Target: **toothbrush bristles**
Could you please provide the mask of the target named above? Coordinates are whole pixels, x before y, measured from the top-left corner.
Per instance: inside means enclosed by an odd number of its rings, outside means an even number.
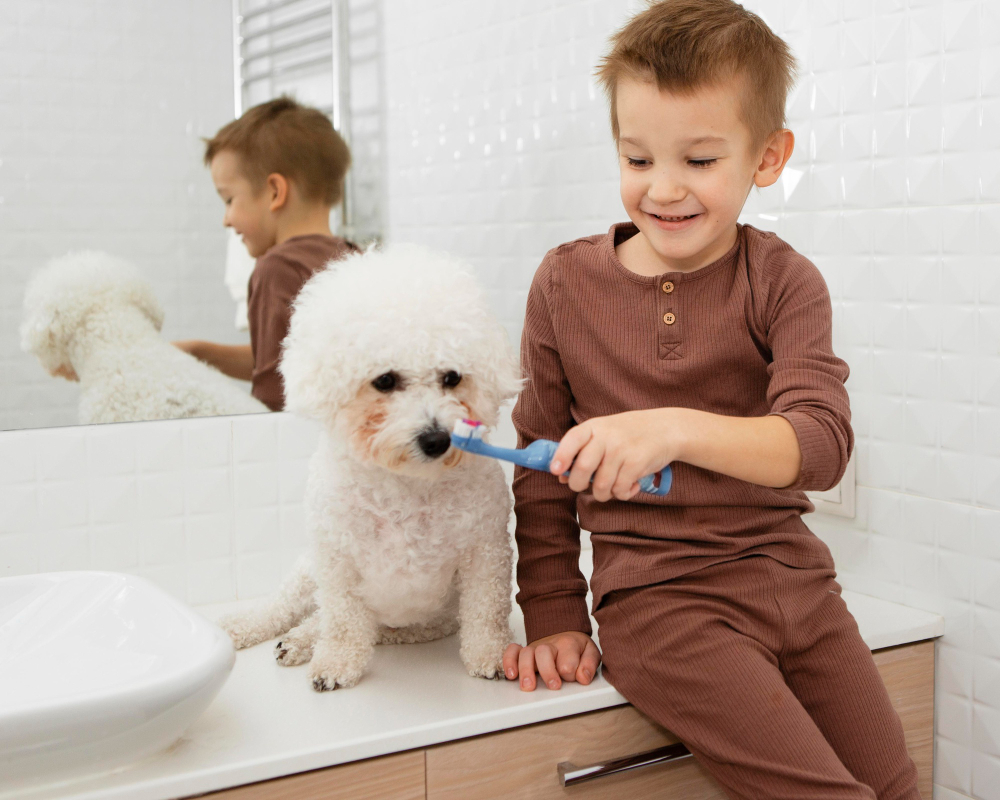
[[[481,439],[485,433],[486,427],[483,423],[475,420],[463,419],[456,422],[453,431],[455,435],[465,438]]]

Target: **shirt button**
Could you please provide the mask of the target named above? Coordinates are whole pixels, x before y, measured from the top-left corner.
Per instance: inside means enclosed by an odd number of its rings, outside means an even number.
[[[662,284],[661,288],[664,293],[669,293],[673,292],[674,288],[675,288],[673,282],[667,281]]]
[[[669,312],[663,315],[663,322],[668,325],[673,325],[676,320],[676,316],[672,313]]]

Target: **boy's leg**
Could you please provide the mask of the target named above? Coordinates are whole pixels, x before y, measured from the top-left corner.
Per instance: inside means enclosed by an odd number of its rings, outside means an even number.
[[[918,799],[916,767],[907,753],[903,729],[868,647],[861,638],[856,622],[841,598],[841,588],[829,570],[797,570],[772,561],[768,567],[775,575],[779,602],[789,622],[789,633],[784,652],[780,654],[780,666],[788,685],[815,722],[842,762],[856,778],[874,789],[879,800]]]
[[[782,621],[760,557],[717,565],[674,581],[611,593],[596,611],[607,677],[634,706],[679,737],[732,798],[783,800],[835,799],[874,800],[874,791],[853,777],[783,679],[774,653],[781,648]]]

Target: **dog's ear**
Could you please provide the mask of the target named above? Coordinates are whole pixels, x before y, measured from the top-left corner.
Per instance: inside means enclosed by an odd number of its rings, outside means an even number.
[[[68,360],[66,350],[66,333],[57,310],[49,306],[26,311],[20,330],[22,351],[33,354],[45,369],[51,372],[67,364]]]
[[[346,337],[349,333],[340,323],[335,307],[331,310],[330,297],[336,297],[337,274],[324,270],[311,278],[300,291],[294,302],[288,333],[281,346],[282,352],[278,368],[283,378],[286,409],[322,421],[329,421],[346,401],[345,388],[350,381],[349,373],[352,362],[344,351]]]
[[[151,286],[144,280],[136,278],[122,286],[122,291],[125,295],[128,302],[138,307],[150,321],[159,333],[162,329],[164,318],[164,311],[153,291]]]

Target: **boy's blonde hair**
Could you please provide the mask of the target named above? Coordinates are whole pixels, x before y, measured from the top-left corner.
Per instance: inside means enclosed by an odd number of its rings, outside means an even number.
[[[661,0],[637,15],[611,38],[612,49],[597,68],[597,76],[609,97],[612,131],[617,143],[620,133],[616,109],[616,86],[622,78],[655,82],[659,90],[689,95],[697,89],[736,80],[741,90],[740,117],[749,130],[753,149],[760,148],[771,134],[785,127],[785,102],[795,79],[796,62],[787,44],[756,15],[731,0]]]
[[[212,139],[206,139],[205,164],[209,165],[218,153],[227,150],[238,154],[242,172],[254,187],[262,187],[269,174],[277,173],[294,182],[305,199],[322,202],[330,206],[336,205],[342,197],[343,181],[351,162],[350,149],[325,115],[317,109],[301,105],[293,99],[285,96],[254,106],[237,119],[222,127]]]

